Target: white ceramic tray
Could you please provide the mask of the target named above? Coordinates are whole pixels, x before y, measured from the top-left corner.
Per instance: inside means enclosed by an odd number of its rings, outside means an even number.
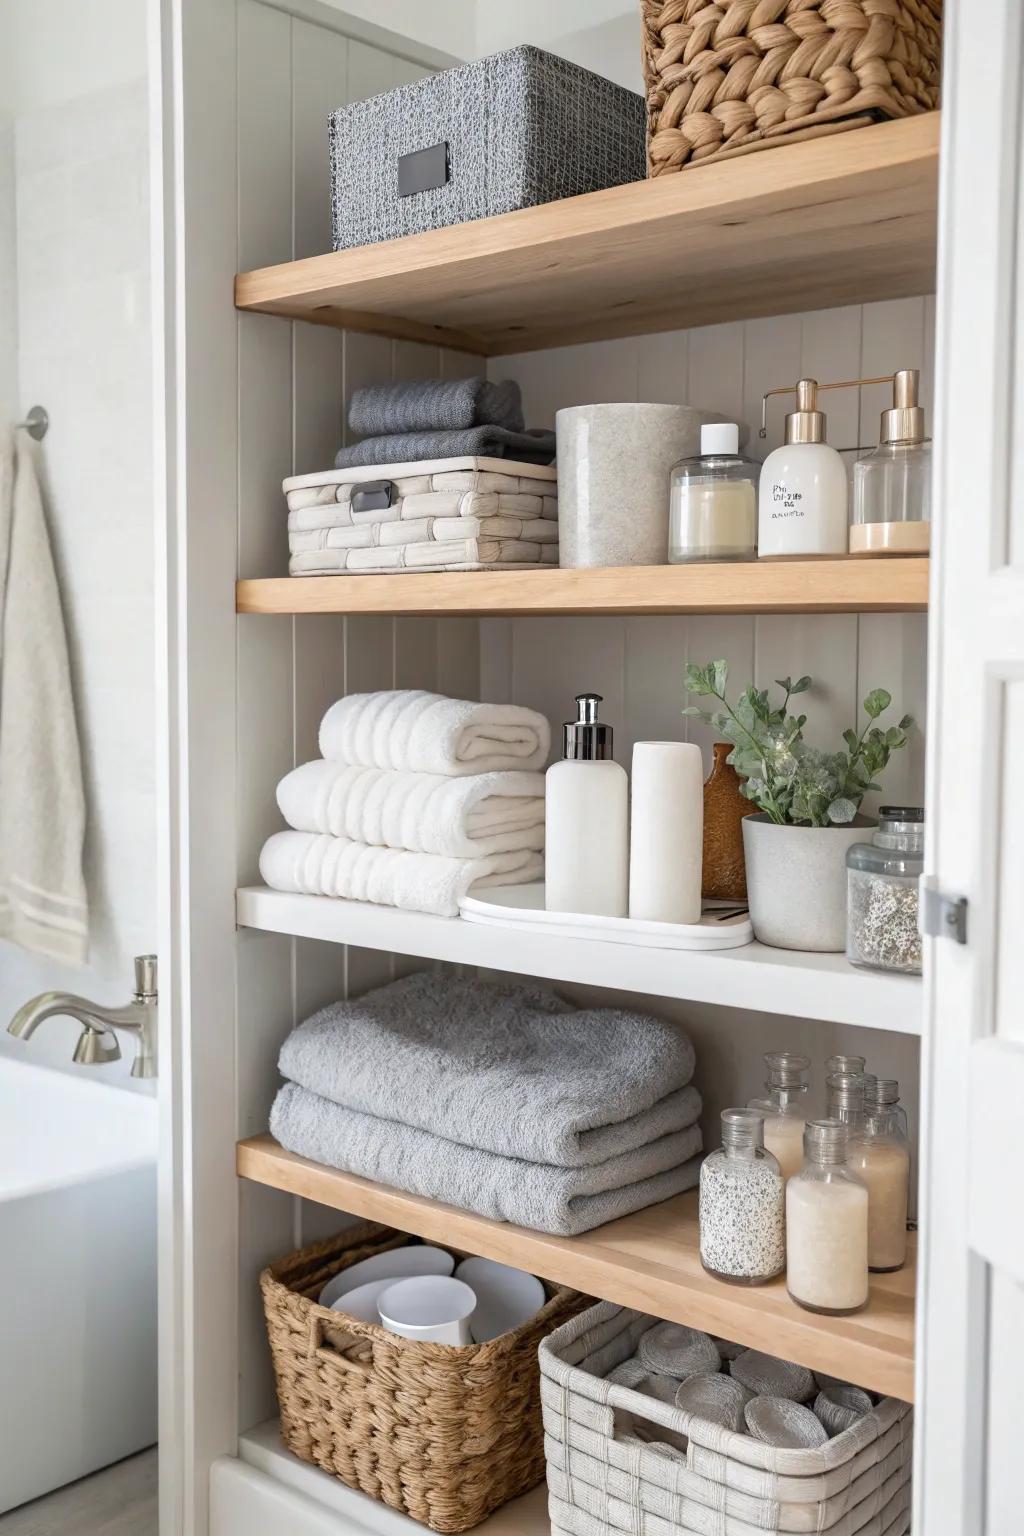
[[[747,912],[731,916],[715,915],[735,911],[737,903],[706,903],[700,923],[689,925],[546,911],[544,883],[494,888],[488,891],[487,898],[467,896],[460,901],[460,917],[469,922],[561,937],[591,940],[663,949],[690,950],[736,949],[753,941],[753,929]]]

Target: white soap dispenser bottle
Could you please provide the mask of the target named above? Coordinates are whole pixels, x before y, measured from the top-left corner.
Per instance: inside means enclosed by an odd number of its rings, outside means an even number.
[[[797,409],[786,417],[784,445],[770,453],[762,466],[759,489],[758,552],[760,558],[845,554],[848,546],[847,473],[840,455],[825,440],[826,415],[817,406],[818,384],[814,379],[803,379],[796,385]]]
[[[625,770],[612,758],[613,730],[597,718],[602,696],[587,692],[576,697],[577,720],[564,723],[562,761],[554,763],[546,774],[545,901],[546,910],[625,918],[628,910],[628,779]]]

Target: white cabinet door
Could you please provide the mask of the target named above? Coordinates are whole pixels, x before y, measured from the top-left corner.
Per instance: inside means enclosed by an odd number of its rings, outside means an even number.
[[[1020,1119],[1024,1096],[1024,486],[1024,168],[1022,161],[1024,13],[1020,0],[976,0],[947,6],[935,440],[938,527],[930,637],[932,666],[929,873],[937,889],[968,900],[966,944],[947,935],[928,942],[921,1223],[924,1258],[919,1306],[918,1427],[914,1529],[929,1536],[1007,1536],[1024,1529],[1018,1430],[1024,1395],[1024,1207],[1020,1181]]]

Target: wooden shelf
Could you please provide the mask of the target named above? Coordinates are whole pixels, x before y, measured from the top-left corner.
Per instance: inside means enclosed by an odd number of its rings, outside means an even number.
[[[498,1260],[600,1298],[703,1329],[877,1391],[912,1402],[915,1270],[913,1253],[907,1266],[896,1274],[873,1276],[869,1308],[850,1318],[825,1318],[799,1308],[789,1297],[782,1279],[760,1287],[732,1286],[706,1275],[699,1260],[696,1192],[688,1193],[574,1238],[558,1237],[495,1221],[311,1162],[284,1150],[268,1135],[238,1143],[237,1170],[241,1177],[465,1251]]]
[[[915,1035],[921,1033],[921,979],[859,970],[838,954],[816,954],[770,948],[756,943],[724,952],[683,952],[534,934],[345,900],[280,892],[253,886],[237,891],[237,921],[244,927],[562,981],[617,989],[622,991],[868,1027]]]
[[[236,278],[235,303],[242,308],[496,355],[604,338],[926,293],[935,286],[939,114],[929,114],[788,145],[661,177],[458,226],[244,273]]]
[[[928,599],[929,559],[922,556],[881,558],[839,557],[828,559],[575,569],[294,577],[242,580],[237,583],[236,611],[249,614],[372,613],[412,615],[498,615],[903,612],[924,611]]]

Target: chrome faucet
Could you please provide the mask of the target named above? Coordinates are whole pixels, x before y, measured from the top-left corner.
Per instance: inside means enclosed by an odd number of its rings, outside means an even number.
[[[77,1064],[88,1065],[107,1063],[119,1059],[121,1054],[117,1031],[136,1036],[136,1051],[130,1075],[139,1078],[154,1078],[157,1074],[157,1019],[158,1015],[157,958],[154,954],[135,957],[135,989],[131,1002],[123,1007],[106,1008],[74,994],[62,992],[46,992],[27,1002],[15,1015],[8,1027],[8,1033],[26,1041],[47,1017],[62,1015],[74,1017],[83,1027],[72,1058]]]

